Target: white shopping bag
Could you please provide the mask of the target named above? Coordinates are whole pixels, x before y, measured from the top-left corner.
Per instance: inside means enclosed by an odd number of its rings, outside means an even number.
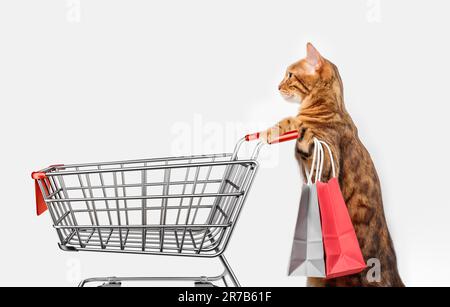
[[[312,177],[315,168],[317,171],[323,152],[319,146],[315,142],[315,146],[311,171],[304,170],[307,176],[307,183],[303,185],[302,190],[298,216],[295,229],[288,274],[290,276],[326,277],[325,266],[324,251],[320,213],[316,187],[316,184],[312,182]]]

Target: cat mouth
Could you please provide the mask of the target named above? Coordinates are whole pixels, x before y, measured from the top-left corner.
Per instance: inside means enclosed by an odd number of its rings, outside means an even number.
[[[285,101],[292,103],[299,103],[300,105],[301,101],[301,98],[296,95],[281,93],[282,96]]]

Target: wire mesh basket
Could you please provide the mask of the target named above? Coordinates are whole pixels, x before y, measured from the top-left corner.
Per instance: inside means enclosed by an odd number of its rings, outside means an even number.
[[[87,251],[205,257],[214,257],[222,254],[227,245],[246,198],[250,189],[258,167],[257,157],[262,144],[256,145],[249,159],[240,159],[238,155],[242,143],[256,139],[260,136],[256,134],[247,136],[238,142],[233,153],[92,163],[64,165],[55,165],[31,174],[35,181],[38,215],[48,209],[58,236],[60,248],[67,251]],[[276,141],[279,142],[295,138],[296,134],[287,134]]]

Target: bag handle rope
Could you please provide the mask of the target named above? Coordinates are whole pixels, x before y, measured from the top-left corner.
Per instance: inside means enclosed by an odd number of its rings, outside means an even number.
[[[336,177],[336,170],[335,166],[334,159],[330,146],[325,142],[314,137],[314,143],[313,160],[311,164],[311,169],[309,172],[307,167],[305,165],[305,171],[307,178],[307,184],[313,184],[312,177],[315,169],[316,172],[314,182],[321,181],[323,169],[323,166],[325,158],[323,146],[325,146],[328,152],[330,159],[332,170],[333,177]]]
[[[328,152],[330,157],[330,161],[332,169],[332,173],[333,177],[336,177],[336,171],[335,167],[334,158],[330,147],[326,142],[316,139],[315,139],[317,146],[319,146],[320,147],[321,155],[320,167],[319,172],[319,176],[318,181],[322,180],[321,179],[322,174],[323,170],[324,155],[323,150],[323,146],[325,146]]]

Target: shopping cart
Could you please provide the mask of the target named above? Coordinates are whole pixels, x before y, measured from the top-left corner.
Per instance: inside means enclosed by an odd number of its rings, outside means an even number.
[[[123,277],[92,278],[81,281],[80,286],[93,282],[103,282],[103,286],[120,286],[122,281],[193,281],[198,286],[213,286],[212,282],[221,280],[227,287],[229,278],[234,286],[241,286],[223,253],[226,249],[258,168],[257,158],[263,143],[258,141],[249,159],[241,159],[239,156],[242,143],[259,139],[259,132],[242,138],[236,145],[233,153],[93,163],[65,165],[54,165],[31,174],[35,181],[37,210],[38,216],[48,209],[59,240],[58,246],[65,251],[86,251],[120,253],[201,257],[219,257],[224,267],[224,272],[220,275],[212,277]],[[292,140],[298,137],[297,131],[291,131],[274,140],[271,144]]]

